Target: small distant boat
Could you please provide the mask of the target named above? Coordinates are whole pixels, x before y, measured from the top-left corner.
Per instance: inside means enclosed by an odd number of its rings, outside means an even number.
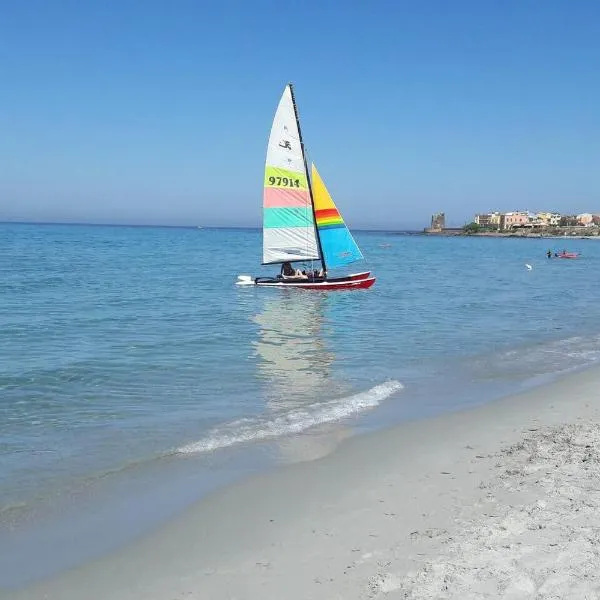
[[[548,258],[552,258],[552,257],[556,258],[569,259],[575,259],[579,257],[580,253],[573,252],[569,252],[565,250],[563,250],[560,252],[556,252],[552,253],[550,250],[546,253]]]
[[[283,91],[272,125],[268,146],[264,179],[263,212],[263,265],[282,265],[280,274],[273,277],[253,277],[249,275],[238,275],[237,285],[252,285],[256,286],[318,290],[362,289],[371,287],[376,280],[369,271],[334,277],[329,276],[329,269],[344,267],[364,258],[313,163],[309,174],[292,84],[288,84]],[[303,270],[295,269],[291,266],[294,261],[311,266]],[[321,269],[314,269],[314,260],[320,262]]]

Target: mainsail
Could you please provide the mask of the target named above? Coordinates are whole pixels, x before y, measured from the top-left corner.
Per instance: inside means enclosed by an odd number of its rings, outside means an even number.
[[[318,231],[324,262],[328,268],[333,268],[347,265],[364,258],[360,250],[333,201],[314,164],[312,164],[312,193]]]
[[[263,264],[280,263],[287,261],[317,260],[320,258],[317,241],[304,154],[291,87],[287,85],[280,100],[272,126],[268,146],[264,182],[263,211]]]

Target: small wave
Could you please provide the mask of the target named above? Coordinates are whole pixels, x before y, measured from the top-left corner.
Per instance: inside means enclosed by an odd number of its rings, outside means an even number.
[[[251,419],[243,419],[235,421],[224,427],[215,429],[205,438],[199,441],[188,444],[177,449],[175,453],[186,454],[201,453],[208,452],[242,443],[270,439],[289,434],[300,433],[318,425],[339,421],[354,414],[373,408],[397,391],[404,387],[399,381],[391,380],[378,385],[366,391],[344,398],[310,404],[301,410],[296,410],[276,416],[269,420]]]

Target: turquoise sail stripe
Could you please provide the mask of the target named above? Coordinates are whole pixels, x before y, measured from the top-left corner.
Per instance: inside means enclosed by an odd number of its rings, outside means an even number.
[[[364,258],[346,225],[319,228],[322,251],[328,268],[333,268],[348,265]]]
[[[307,227],[313,225],[313,216],[311,210],[303,207],[299,207],[293,208],[286,207],[282,208],[264,208],[263,228],[284,228]]]

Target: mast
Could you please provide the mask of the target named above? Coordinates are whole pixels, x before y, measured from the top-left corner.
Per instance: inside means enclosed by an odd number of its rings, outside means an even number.
[[[319,232],[316,221],[316,216],[311,181],[308,170],[304,146],[298,112],[294,94],[293,86],[292,82],[288,83],[290,90],[292,102],[298,130],[303,159],[305,172],[307,180],[313,218],[313,224],[317,241],[319,252],[321,259],[324,275],[326,275],[327,269],[321,243]]]

